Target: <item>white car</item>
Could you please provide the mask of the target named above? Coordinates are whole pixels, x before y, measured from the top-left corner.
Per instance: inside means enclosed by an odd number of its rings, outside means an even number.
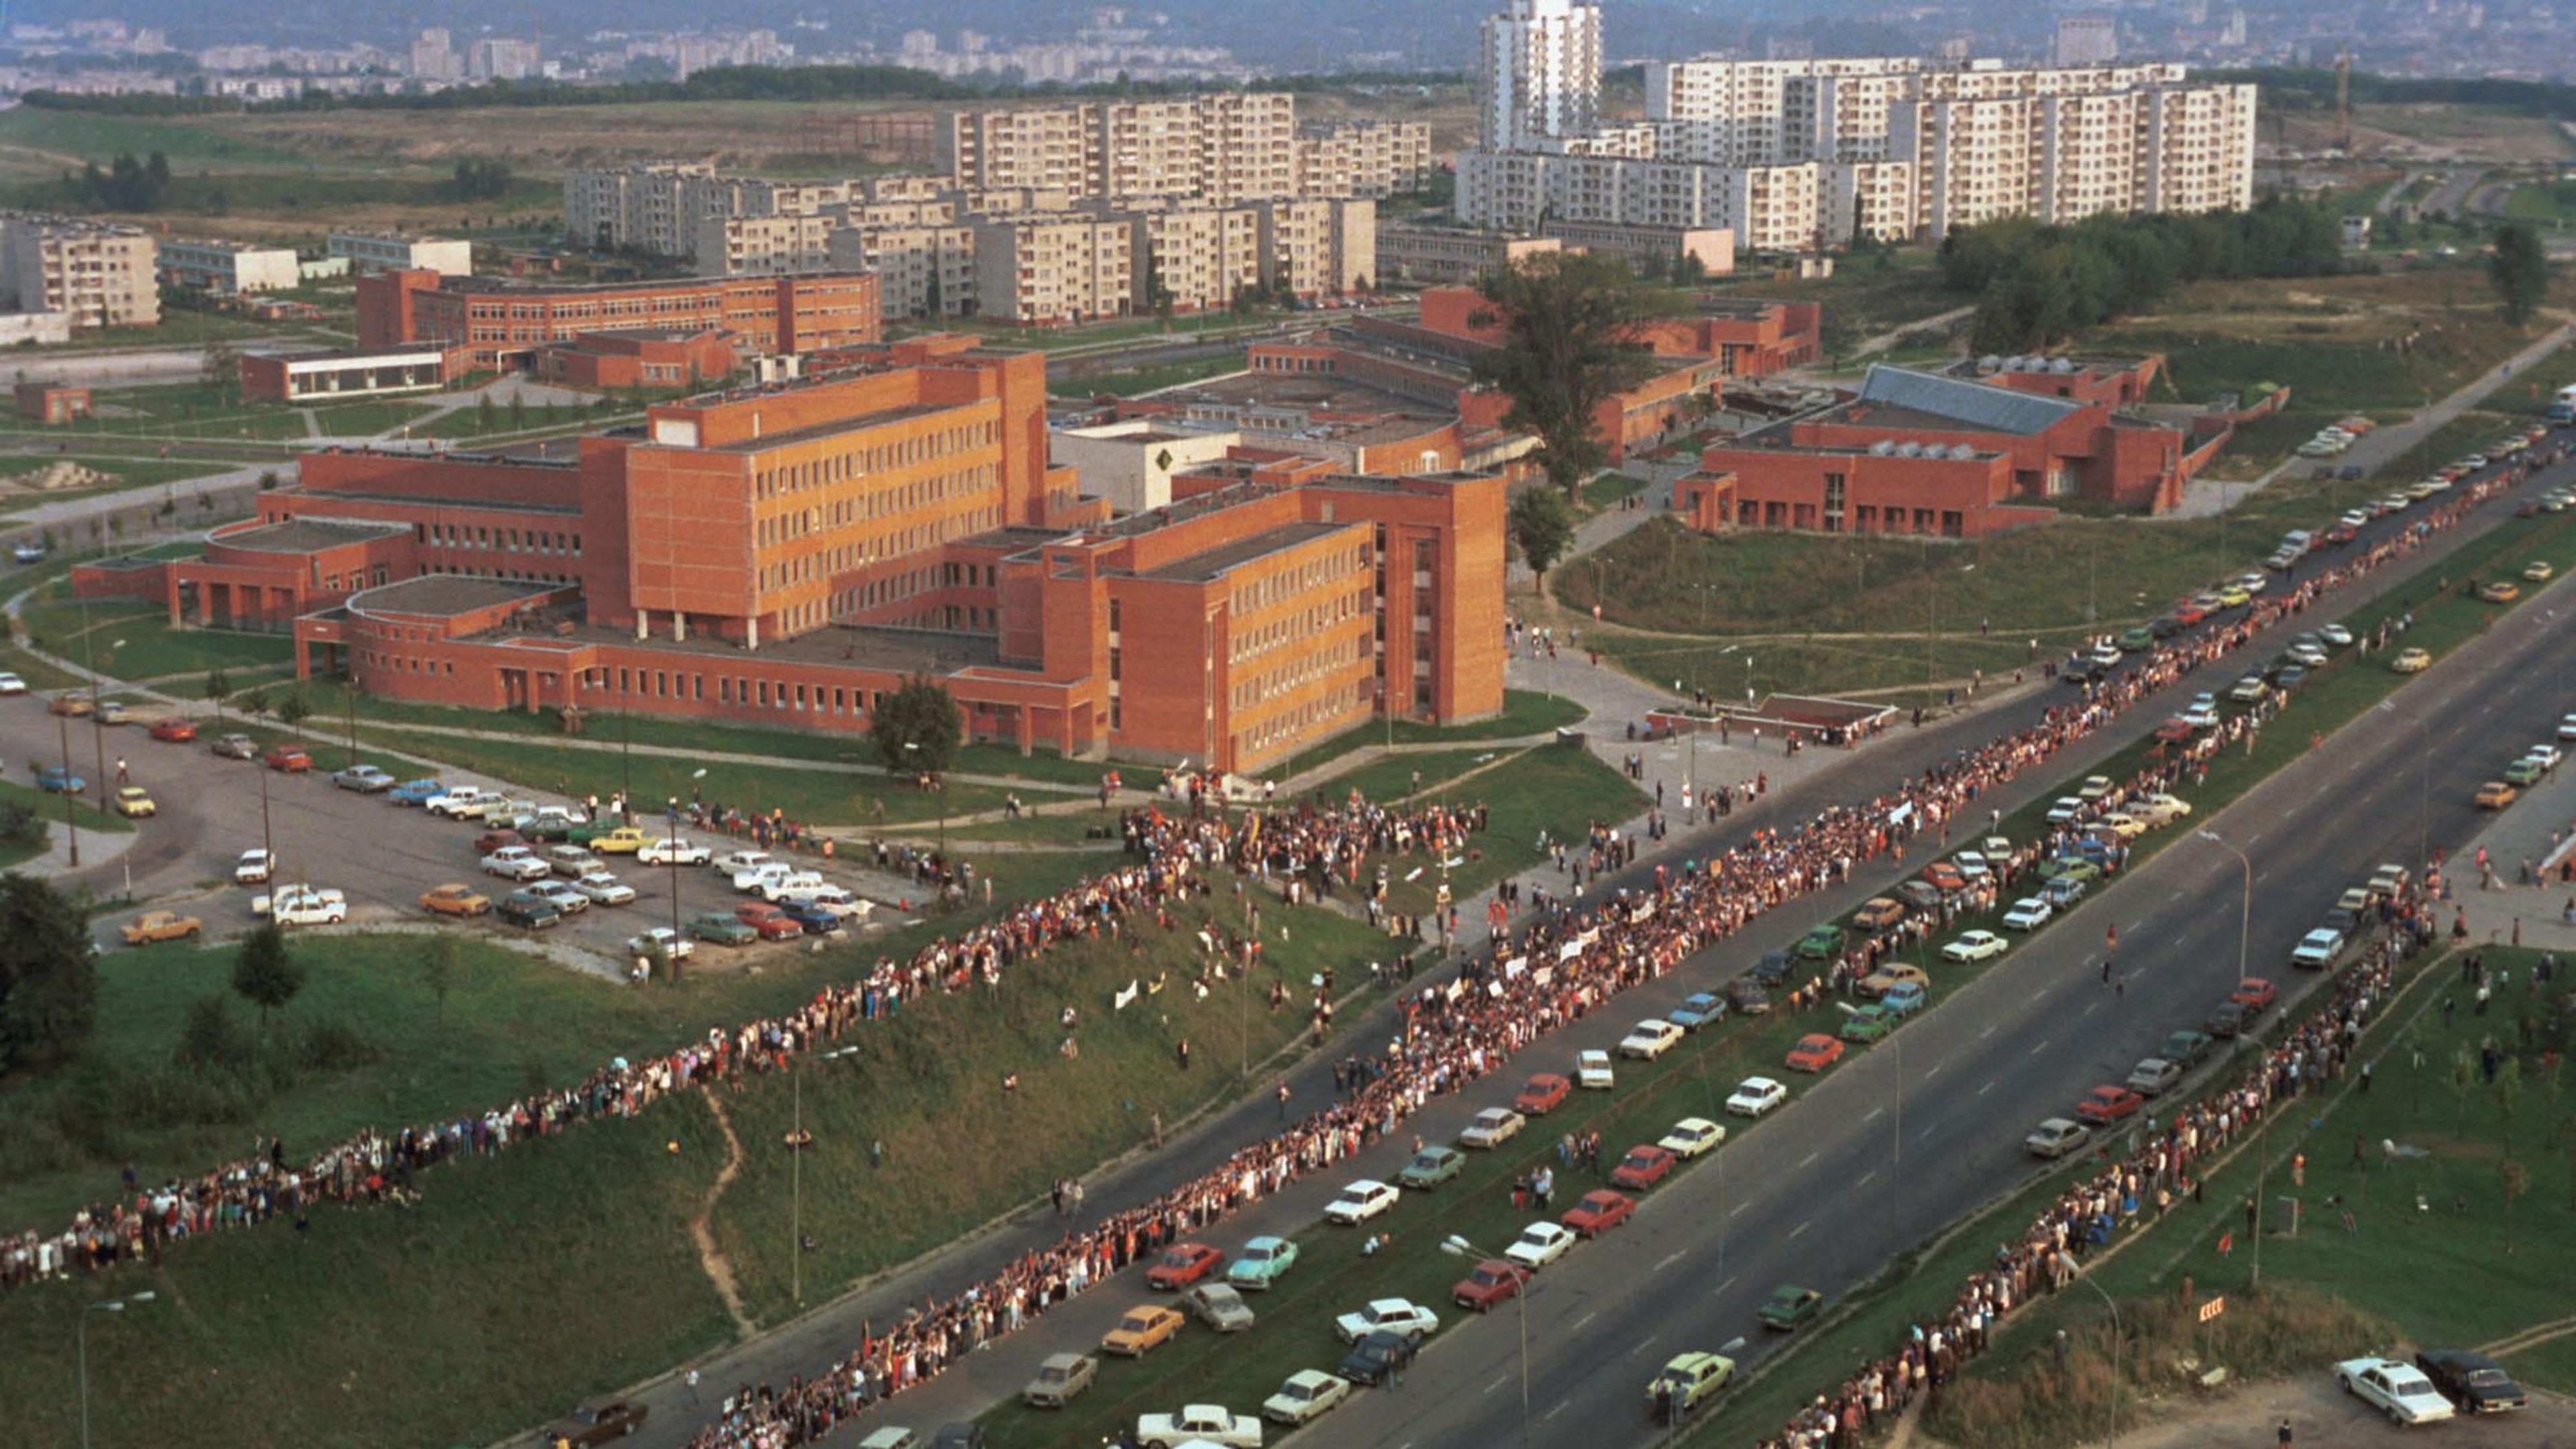
[[[2190,803],[2168,793],[2159,792],[2145,796],[2129,805],[2130,812],[2159,826],[2189,816],[2194,809]]]
[[[1263,1418],[1286,1425],[1302,1426],[1343,1403],[1353,1391],[1351,1382],[1324,1371],[1308,1369],[1293,1374],[1262,1405]]]
[[[1611,1089],[1616,1085],[1610,1053],[1600,1050],[1586,1050],[1578,1053],[1576,1078],[1577,1086],[1589,1089]]]
[[[1479,1112],[1458,1138],[1460,1146],[1489,1149],[1497,1147],[1518,1134],[1524,1128],[1525,1120],[1518,1112],[1505,1108],[1488,1108]]]
[[[772,903],[786,900],[812,900],[830,887],[818,873],[782,869],[775,872],[765,872],[758,876],[750,888],[750,893]]]
[[[782,888],[777,899],[787,902],[798,902],[826,907],[842,915],[865,917],[872,908],[870,904],[837,885],[827,882],[811,871],[791,878]]]
[[[2205,730],[2217,727],[2221,718],[2214,701],[2205,695],[2177,715],[2178,719],[2195,730]]]
[[[638,847],[637,856],[639,863],[649,865],[704,865],[712,858],[708,847],[695,844],[684,837],[654,837]]]
[[[2354,643],[2354,636],[2347,627],[2338,623],[2327,625],[2320,629],[2320,636],[2326,644],[2337,648],[2348,647]]]
[[[763,850],[745,848],[728,852],[715,858],[712,863],[712,868],[730,879],[772,864],[783,864]]]
[[[2073,797],[2062,797],[2054,801],[2045,818],[2049,824],[2063,824],[2072,822],[2083,814],[2087,808],[2087,802]]]
[[[549,878],[527,886],[527,893],[544,900],[555,907],[562,916],[568,917],[586,911],[592,903],[590,897],[569,883]]]
[[[1189,1404],[1176,1414],[1145,1414],[1137,1420],[1136,1443],[1143,1449],[1180,1449],[1184,1446],[1210,1445],[1230,1449],[1260,1449],[1263,1431],[1260,1419],[1253,1415],[1237,1415],[1219,1405]]]
[[[1360,1310],[1339,1315],[1335,1320],[1336,1332],[1345,1343],[1355,1343],[1372,1332],[1389,1331],[1417,1341],[1436,1331],[1439,1320],[1433,1311],[1403,1298],[1373,1300]]]
[[[2330,965],[2345,946],[2345,938],[2341,932],[2328,928],[2317,928],[2307,933],[2292,953],[2292,960],[2295,965],[2312,969],[2322,969]]]
[[[650,958],[686,959],[693,955],[695,943],[688,937],[665,927],[652,927],[625,941],[625,949],[630,956]]]
[[[575,879],[604,867],[604,862],[584,846],[565,844],[553,847],[545,852],[544,858],[555,873],[568,879]]]
[[[1945,946],[1941,954],[1945,960],[1962,963],[1981,961],[2000,955],[2010,946],[2005,938],[1984,930],[1971,930]]]
[[[2291,659],[2312,670],[2324,667],[2331,658],[2321,643],[2294,643],[2284,651]]]
[[[479,819],[502,802],[503,797],[497,792],[470,786],[457,786],[429,799],[424,807],[428,813],[447,818],[464,820]]]
[[[2083,1146],[2090,1136],[2090,1131],[2083,1125],[2066,1118],[2053,1117],[2045,1120],[2025,1138],[2025,1149],[2035,1156],[2052,1159],[2059,1158]]]
[[[2417,1425],[2453,1419],[2456,1411],[2451,1401],[2438,1392],[2420,1371],[2401,1361],[2379,1358],[2362,1358],[2338,1363],[2334,1371],[2343,1388],[2399,1425]]]
[[[1745,1080],[1726,1101],[1725,1108],[1729,1114],[1758,1118],[1786,1101],[1788,1090],[1783,1084],[1773,1079],[1757,1076]]]
[[[2576,713],[2563,716],[2557,730],[2557,737],[2563,740],[2576,739]]]
[[[1983,880],[1991,874],[1990,865],[1982,853],[1969,849],[1953,857],[1953,863],[1962,875],[1972,882]]]
[[[2017,900],[2012,907],[2002,918],[2002,923],[2007,929],[2023,931],[2035,930],[2053,917],[2053,909],[2046,900],[2034,897]]]
[[[484,873],[521,883],[547,879],[552,873],[546,862],[525,846],[507,846],[481,858],[481,868]]]
[[[770,861],[730,875],[731,886],[740,893],[759,895],[776,883],[781,883],[798,873],[784,861]]]
[[[2544,743],[2533,746],[2526,751],[2525,758],[2537,761],[2544,772],[2554,770],[2563,757],[2560,749],[2553,744]]]
[[[1560,1258],[1576,1242],[1576,1235],[1556,1222],[1540,1221],[1528,1225],[1513,1243],[1505,1249],[1503,1256],[1512,1263],[1535,1272]]]
[[[1399,1199],[1399,1190],[1390,1185],[1376,1180],[1362,1179],[1347,1185],[1343,1191],[1323,1212],[1328,1222],[1353,1226],[1394,1208]]]
[[[630,903],[636,898],[635,890],[604,869],[594,869],[583,874],[572,883],[572,887],[589,900],[602,905],[618,905]]]
[[[1711,1152],[1726,1139],[1726,1127],[1704,1118],[1690,1117],[1681,1120],[1656,1143],[1682,1160],[1692,1160]]]
[[[13,672],[0,672],[0,696],[25,694],[29,689],[22,677]]]
[[[1618,1055],[1647,1060],[1655,1060],[1681,1041],[1685,1034],[1682,1028],[1667,1020],[1641,1021],[1617,1043]]]
[[[268,913],[271,920],[281,926],[325,925],[343,923],[347,918],[348,912],[344,893],[335,889],[315,889],[307,887],[290,893],[283,891],[272,899]]]
[[[252,849],[243,852],[237,862],[234,872],[235,882],[246,885],[266,883],[270,880],[276,864],[268,850]]]

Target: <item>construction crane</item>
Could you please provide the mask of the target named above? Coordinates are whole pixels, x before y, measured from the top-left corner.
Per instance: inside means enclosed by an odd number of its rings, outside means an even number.
[[[2353,152],[2353,136],[2350,103],[2350,84],[2352,61],[2351,46],[2347,43],[2339,52],[2336,63],[2336,145],[2348,156]]]

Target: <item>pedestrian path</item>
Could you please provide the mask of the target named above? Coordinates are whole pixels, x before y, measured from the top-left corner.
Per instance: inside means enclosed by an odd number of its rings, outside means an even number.
[[[2446,866],[2445,932],[2458,920],[2473,941],[2576,951],[2576,882],[2565,878],[2565,869],[2576,861],[2576,768],[2564,764],[2503,811]],[[2487,853],[2488,870],[2483,876],[2476,862],[2481,848]]]

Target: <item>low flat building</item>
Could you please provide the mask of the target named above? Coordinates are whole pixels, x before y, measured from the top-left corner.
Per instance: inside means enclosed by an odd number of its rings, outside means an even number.
[[[1239,432],[1174,429],[1144,418],[1050,431],[1050,456],[1056,464],[1076,470],[1084,497],[1105,499],[1115,514],[1128,515],[1166,506],[1173,500],[1172,475],[1225,456],[1241,439]]]
[[[60,311],[0,311],[0,347],[31,346],[64,343],[71,340],[72,328],[70,314]]]
[[[733,334],[737,351],[749,355],[811,351],[870,344],[881,336],[878,281],[873,273],[828,272],[793,276],[662,280],[588,285],[510,282],[492,278],[442,277],[434,271],[410,269],[360,278],[357,287],[359,345],[372,348],[418,343],[469,349],[475,370],[524,369],[541,346],[593,332],[725,329]]]
[[[1388,223],[1375,229],[1376,275],[1379,286],[1453,285],[1471,282],[1491,270],[1516,263],[1529,256],[1562,250],[1562,243],[1552,237],[1521,237],[1483,229],[1410,223]]]
[[[387,271],[429,270],[451,278],[473,275],[471,242],[405,234],[336,231],[326,237],[326,255],[344,258],[361,275]]]
[[[719,329],[583,333],[565,341],[545,344],[536,351],[530,370],[535,377],[569,387],[589,390],[632,389],[668,390],[723,381],[741,362],[726,333]]]
[[[46,425],[60,425],[93,416],[91,394],[88,388],[40,382],[18,382],[13,389],[13,413],[20,419]]]
[[[157,243],[156,264],[163,284],[227,295],[294,289],[302,280],[299,258],[291,248],[263,246],[220,240],[161,239]]]
[[[469,371],[467,354],[462,349],[416,346],[390,349],[348,348],[279,355],[243,354],[237,362],[245,401],[299,404],[437,391]]]

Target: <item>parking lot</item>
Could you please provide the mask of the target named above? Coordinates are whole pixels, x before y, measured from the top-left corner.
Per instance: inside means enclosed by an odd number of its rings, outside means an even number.
[[[125,896],[197,915],[210,936],[237,935],[253,926],[252,899],[264,889],[233,884],[234,866],[243,851],[263,846],[263,830],[278,859],[276,883],[301,882],[345,893],[351,925],[436,920],[419,906],[420,895],[444,883],[465,883],[498,903],[514,887],[482,872],[475,841],[485,828],[334,786],[326,773],[286,774],[212,753],[207,742],[224,731],[206,719],[194,744],[155,741],[142,723],[105,727],[69,720],[70,766],[95,801],[101,744],[111,784],[122,759],[131,782],[149,789],[158,807],[120,855],[102,857],[127,838],[84,834],[84,868],[64,881],[104,897]],[[732,913],[744,900],[724,877],[705,867],[642,866],[631,856],[609,856],[603,864],[637,893],[631,904],[593,906],[538,934],[604,972],[628,965],[627,939],[652,926],[671,927],[675,892],[680,923],[701,912]],[[0,699],[0,776],[27,786],[39,767],[61,765],[63,725],[40,694]],[[882,908],[903,896],[902,883],[849,863],[803,856],[795,862],[878,906],[879,923],[896,913]],[[399,780],[432,775],[448,783],[479,783],[540,805],[566,803],[462,772],[438,770],[388,757],[377,761]],[[692,960],[701,968],[751,961],[800,946],[784,941],[734,949],[701,943]],[[489,915],[447,923],[450,930],[521,934]],[[681,832],[721,854],[750,842]],[[113,950],[123,912],[99,922],[101,944]],[[658,814],[637,822],[650,835],[667,830]]]

